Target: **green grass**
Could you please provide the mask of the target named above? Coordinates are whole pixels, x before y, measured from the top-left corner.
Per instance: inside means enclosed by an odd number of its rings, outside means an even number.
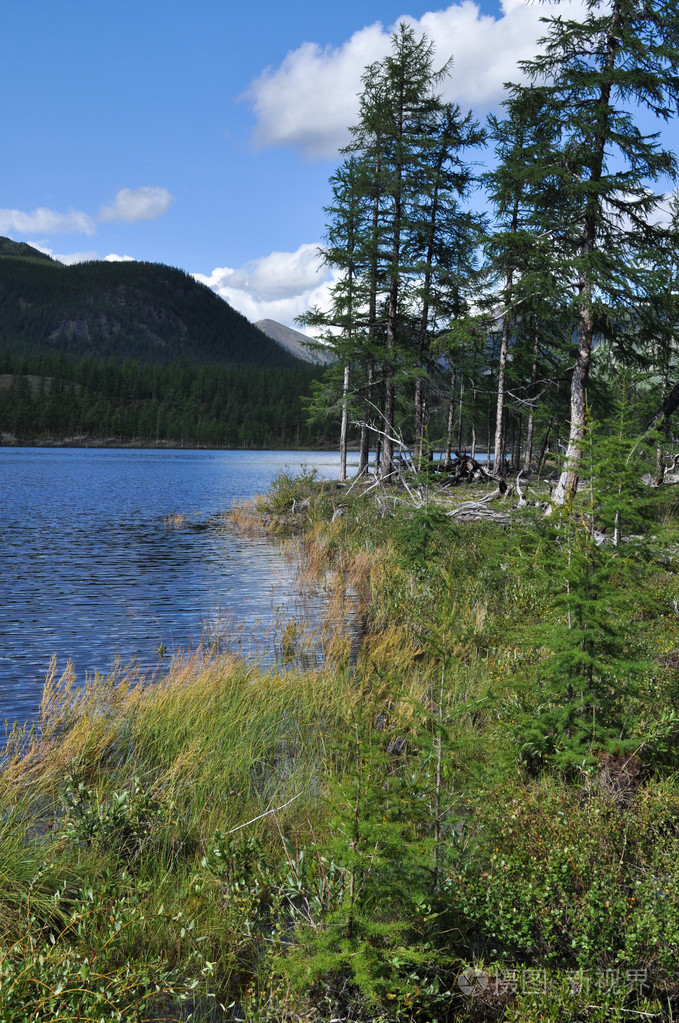
[[[0,1019],[196,1019],[310,1020],[440,1021],[503,1018],[509,1020],[667,1018],[678,1006],[679,933],[677,664],[676,573],[669,547],[676,514],[666,503],[647,512],[652,543],[645,572],[611,574],[603,594],[620,650],[634,667],[634,687],[618,678],[629,752],[591,743],[587,760],[563,772],[554,758],[526,759],[526,737],[556,701],[550,670],[566,614],[555,599],[559,574],[542,569],[546,526],[527,512],[510,525],[455,522],[440,503],[418,511],[396,494],[371,498],[306,476],[282,479],[256,512],[236,514],[244,529],[268,521],[271,531],[296,529],[305,580],[332,578],[336,590],[328,617],[329,656],[321,669],[294,667],[305,643],[291,640],[284,674],[205,649],[177,659],[156,679],[123,667],[76,690],[70,670],[49,676],[37,729],[11,739],[4,765],[0,829]],[[345,586],[358,596],[367,633],[357,662],[337,628]],[[488,984],[474,1001],[457,984],[464,969],[481,970]],[[547,985],[541,993],[497,980],[539,974]],[[572,972],[583,971],[593,990],[570,990]],[[625,979],[633,969],[644,974],[643,991]]]

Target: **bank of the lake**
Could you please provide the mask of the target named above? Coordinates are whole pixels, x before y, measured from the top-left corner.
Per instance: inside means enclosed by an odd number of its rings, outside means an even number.
[[[235,451],[253,453],[272,450],[277,451],[288,451],[289,447],[285,444],[275,447],[262,448],[256,444],[248,445],[217,445],[205,443],[178,442],[174,440],[151,439],[140,437],[125,438],[114,436],[80,435],[57,437],[43,436],[36,440],[21,439],[9,433],[0,434],[0,447],[35,448],[41,449],[76,448],[134,450],[184,450],[207,451]],[[327,444],[310,445],[305,451],[316,453],[327,451]],[[358,450],[358,445],[352,445],[350,450]]]
[[[332,637],[323,667],[306,670],[291,636],[288,673],[262,670],[230,654],[177,660],[160,687],[133,675],[98,681],[73,704],[69,691],[49,690],[42,733],[5,765],[0,858],[5,879],[2,909],[5,925],[0,1017],[28,1020],[37,1003],[44,1018],[134,1018],[211,1020],[451,1022],[498,1018],[519,1023],[672,1019],[679,1007],[679,790],[677,783],[676,573],[667,541],[677,523],[660,493],[644,507],[648,537],[617,548],[596,545],[582,515],[546,520],[509,498],[502,521],[461,522],[449,513],[462,502],[435,493],[419,509],[407,492],[366,492],[281,474],[267,498],[237,516],[240,530],[298,531],[308,574],[333,578],[338,603],[347,584],[361,597],[366,637],[357,661],[341,633]],[[583,624],[600,643],[582,672]],[[565,574],[577,603],[562,605]],[[582,601],[584,583],[598,600]]]
[[[272,662],[287,620],[318,617],[322,612],[323,595],[298,592],[294,569],[282,548],[263,537],[238,536],[225,515],[233,501],[244,501],[265,490],[280,471],[298,472],[304,464],[326,478],[338,475],[338,457],[335,453],[312,451],[236,451],[53,449],[2,447],[0,451],[0,565],[0,721],[33,719],[39,706],[43,682],[53,655],[61,672],[72,659],[78,677],[110,671],[115,659],[147,668],[164,664],[176,650],[196,647],[205,632],[231,647]]]

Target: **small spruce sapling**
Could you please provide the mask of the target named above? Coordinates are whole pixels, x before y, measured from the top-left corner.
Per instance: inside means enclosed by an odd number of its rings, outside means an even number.
[[[300,947],[288,960],[290,975],[307,988],[320,986],[337,1010],[356,1011],[386,1005],[415,1007],[416,1003],[438,998],[439,984],[432,968],[432,910],[436,836],[432,829],[432,791],[436,762],[431,755],[431,734],[425,736],[414,720],[419,717],[396,690],[376,682],[354,714],[353,726],[335,761],[341,766],[328,785],[334,811],[331,832],[334,836],[322,851],[324,861],[339,865],[344,874],[343,897],[323,914],[322,925],[299,932]]]
[[[626,411],[621,405],[614,431],[593,443],[593,427],[589,425],[589,477],[584,504],[577,503],[545,523],[543,541],[536,553],[537,575],[552,609],[535,631],[535,641],[547,650],[540,678],[540,696],[522,733],[523,761],[535,769],[549,764],[566,771],[594,764],[598,753],[632,751],[638,741],[631,738],[637,680],[642,670],[649,667],[638,652],[631,630],[632,605],[639,606],[639,582],[648,562],[643,536],[625,536],[626,530],[643,528],[638,489],[641,470],[633,455],[634,443],[625,436]]]

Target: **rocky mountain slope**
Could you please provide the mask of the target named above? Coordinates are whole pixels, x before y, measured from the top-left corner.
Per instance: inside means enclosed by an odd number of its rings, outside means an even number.
[[[270,319],[261,319],[254,324],[283,348],[296,357],[315,364],[324,365],[333,361],[332,356],[320,349],[313,347],[313,342],[309,343],[311,339],[302,333]]]

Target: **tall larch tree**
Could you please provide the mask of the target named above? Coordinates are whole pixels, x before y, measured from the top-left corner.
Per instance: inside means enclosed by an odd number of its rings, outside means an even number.
[[[571,381],[570,426],[564,466],[552,499],[555,505],[569,504],[576,493],[582,457],[587,405],[587,387],[597,326],[597,306],[610,300],[619,311],[622,302],[636,302],[635,268],[643,250],[649,222],[662,197],[650,187],[676,177],[675,155],[662,145],[659,133],[644,133],[640,125],[649,112],[660,124],[676,115],[679,102],[679,10],[675,0],[586,0],[583,19],[549,18],[541,55],[521,64],[530,86],[512,86],[511,95],[516,100],[524,88],[539,85],[560,125],[550,154],[540,154],[544,180],[558,181],[563,197],[559,219],[552,225],[562,247],[562,273],[570,281],[576,340]]]
[[[551,225],[559,210],[559,188],[542,174],[543,157],[553,142],[558,128],[553,122],[553,113],[540,88],[523,88],[504,102],[504,118],[489,116],[489,136],[494,143],[498,164],[483,177],[493,209],[494,229],[485,246],[486,261],[483,276],[490,289],[483,304],[489,308],[491,320],[499,326],[500,341],[497,366],[496,403],[493,466],[496,473],[504,472],[505,425],[510,347],[515,365],[526,360],[517,358],[522,347],[530,346],[532,353],[531,382],[526,400],[532,414],[536,375],[542,340],[541,324],[548,308],[552,310],[556,301],[555,279],[557,258]],[[527,450],[532,447],[532,415],[529,419]]]
[[[339,271],[339,279],[332,291],[332,307],[326,311],[314,310],[304,322],[340,331],[333,343],[345,364],[359,367],[364,384],[356,390],[364,400],[360,472],[367,468],[367,421],[370,417],[382,445],[381,475],[386,481],[394,476],[394,442],[402,424],[397,420],[397,399],[414,380],[415,435],[421,450],[427,416],[428,348],[437,329],[441,329],[457,300],[462,263],[470,263],[479,220],[460,206],[472,187],[472,175],[462,153],[482,142],[485,134],[470,115],[463,116],[457,106],[441,101],[437,89],[450,70],[450,61],[436,71],[432,43],[402,23],[392,37],[391,54],[364,71],[358,123],[351,129],[352,141],[344,152],[345,162],[332,180],[334,203],[325,210],[330,217],[325,260]]]

